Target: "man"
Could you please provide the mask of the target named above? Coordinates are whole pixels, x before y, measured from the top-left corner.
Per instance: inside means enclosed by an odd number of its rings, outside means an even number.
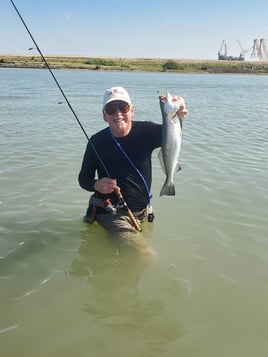
[[[162,125],[147,121],[133,121],[134,113],[134,107],[127,91],[121,87],[113,87],[105,91],[103,101],[103,119],[109,126],[92,136],[89,141],[85,152],[79,177],[79,183],[82,188],[88,191],[94,191],[94,195],[90,199],[85,221],[91,223],[95,220],[111,233],[138,232],[134,225],[129,212],[132,212],[138,223],[146,217],[146,208],[150,202],[150,191],[152,179],[152,170],[151,155],[154,149],[161,146],[161,135]],[[97,179],[95,175],[97,171]]]

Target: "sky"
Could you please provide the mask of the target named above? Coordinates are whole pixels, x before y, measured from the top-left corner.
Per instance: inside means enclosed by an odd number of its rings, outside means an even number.
[[[268,0],[262,0],[168,0],[60,0],[13,0],[39,47],[44,55],[59,55],[68,56],[142,58],[186,59],[217,59],[217,54],[224,39],[227,45],[228,55],[238,56],[241,50],[237,38],[246,52],[246,59],[251,60],[250,56],[254,39],[268,38]],[[29,48],[33,47],[33,43],[22,24],[12,5],[10,0],[0,0],[0,54],[30,54]]]

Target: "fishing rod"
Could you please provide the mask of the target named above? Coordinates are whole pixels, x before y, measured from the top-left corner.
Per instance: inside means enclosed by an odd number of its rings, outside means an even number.
[[[20,13],[13,0],[10,1],[26,30],[34,44],[36,49],[40,55],[46,67],[49,71],[53,79],[61,93],[68,106],[87,139],[91,145],[94,151],[105,171],[108,177],[111,178],[111,176],[101,157],[100,156],[93,143],[90,139],[85,130],[74,110],[57,79],[54,74],[49,65],[42,52],[29,29]],[[119,202],[127,213],[132,223],[136,230],[141,231],[141,227],[139,223],[135,217],[125,201],[119,188],[115,190],[116,197],[117,195]]]
[[[28,33],[35,46],[36,49],[39,53],[42,59],[50,73],[54,80],[57,86],[65,100],[68,106],[72,112],[79,125],[87,139],[89,140],[89,138],[81,123],[74,110],[65,94],[50,67],[43,54],[34,38],[26,24],[20,13],[15,5],[13,0],[10,0],[11,3],[20,19]]]

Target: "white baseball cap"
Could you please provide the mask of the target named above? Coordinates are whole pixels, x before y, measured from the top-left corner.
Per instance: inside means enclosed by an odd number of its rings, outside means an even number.
[[[122,87],[113,87],[108,89],[107,89],[104,94],[103,101],[103,108],[109,103],[116,100],[120,100],[125,102],[129,104],[131,104],[131,100],[129,95],[127,91]]]

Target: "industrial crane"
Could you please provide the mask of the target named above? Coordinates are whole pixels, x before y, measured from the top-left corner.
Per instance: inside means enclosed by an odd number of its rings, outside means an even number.
[[[223,40],[220,48],[218,52],[218,60],[225,60],[227,56],[227,46],[225,42],[225,40]],[[224,53],[222,52],[223,48],[224,46]]]
[[[239,41],[239,47],[240,45],[241,51],[242,51],[238,57],[230,56],[227,55],[227,46],[225,42],[225,40],[223,40],[219,51],[218,52],[218,60],[222,60],[237,61],[244,61],[244,55],[242,47],[240,43]],[[222,52],[222,51],[224,47],[224,52]]]

